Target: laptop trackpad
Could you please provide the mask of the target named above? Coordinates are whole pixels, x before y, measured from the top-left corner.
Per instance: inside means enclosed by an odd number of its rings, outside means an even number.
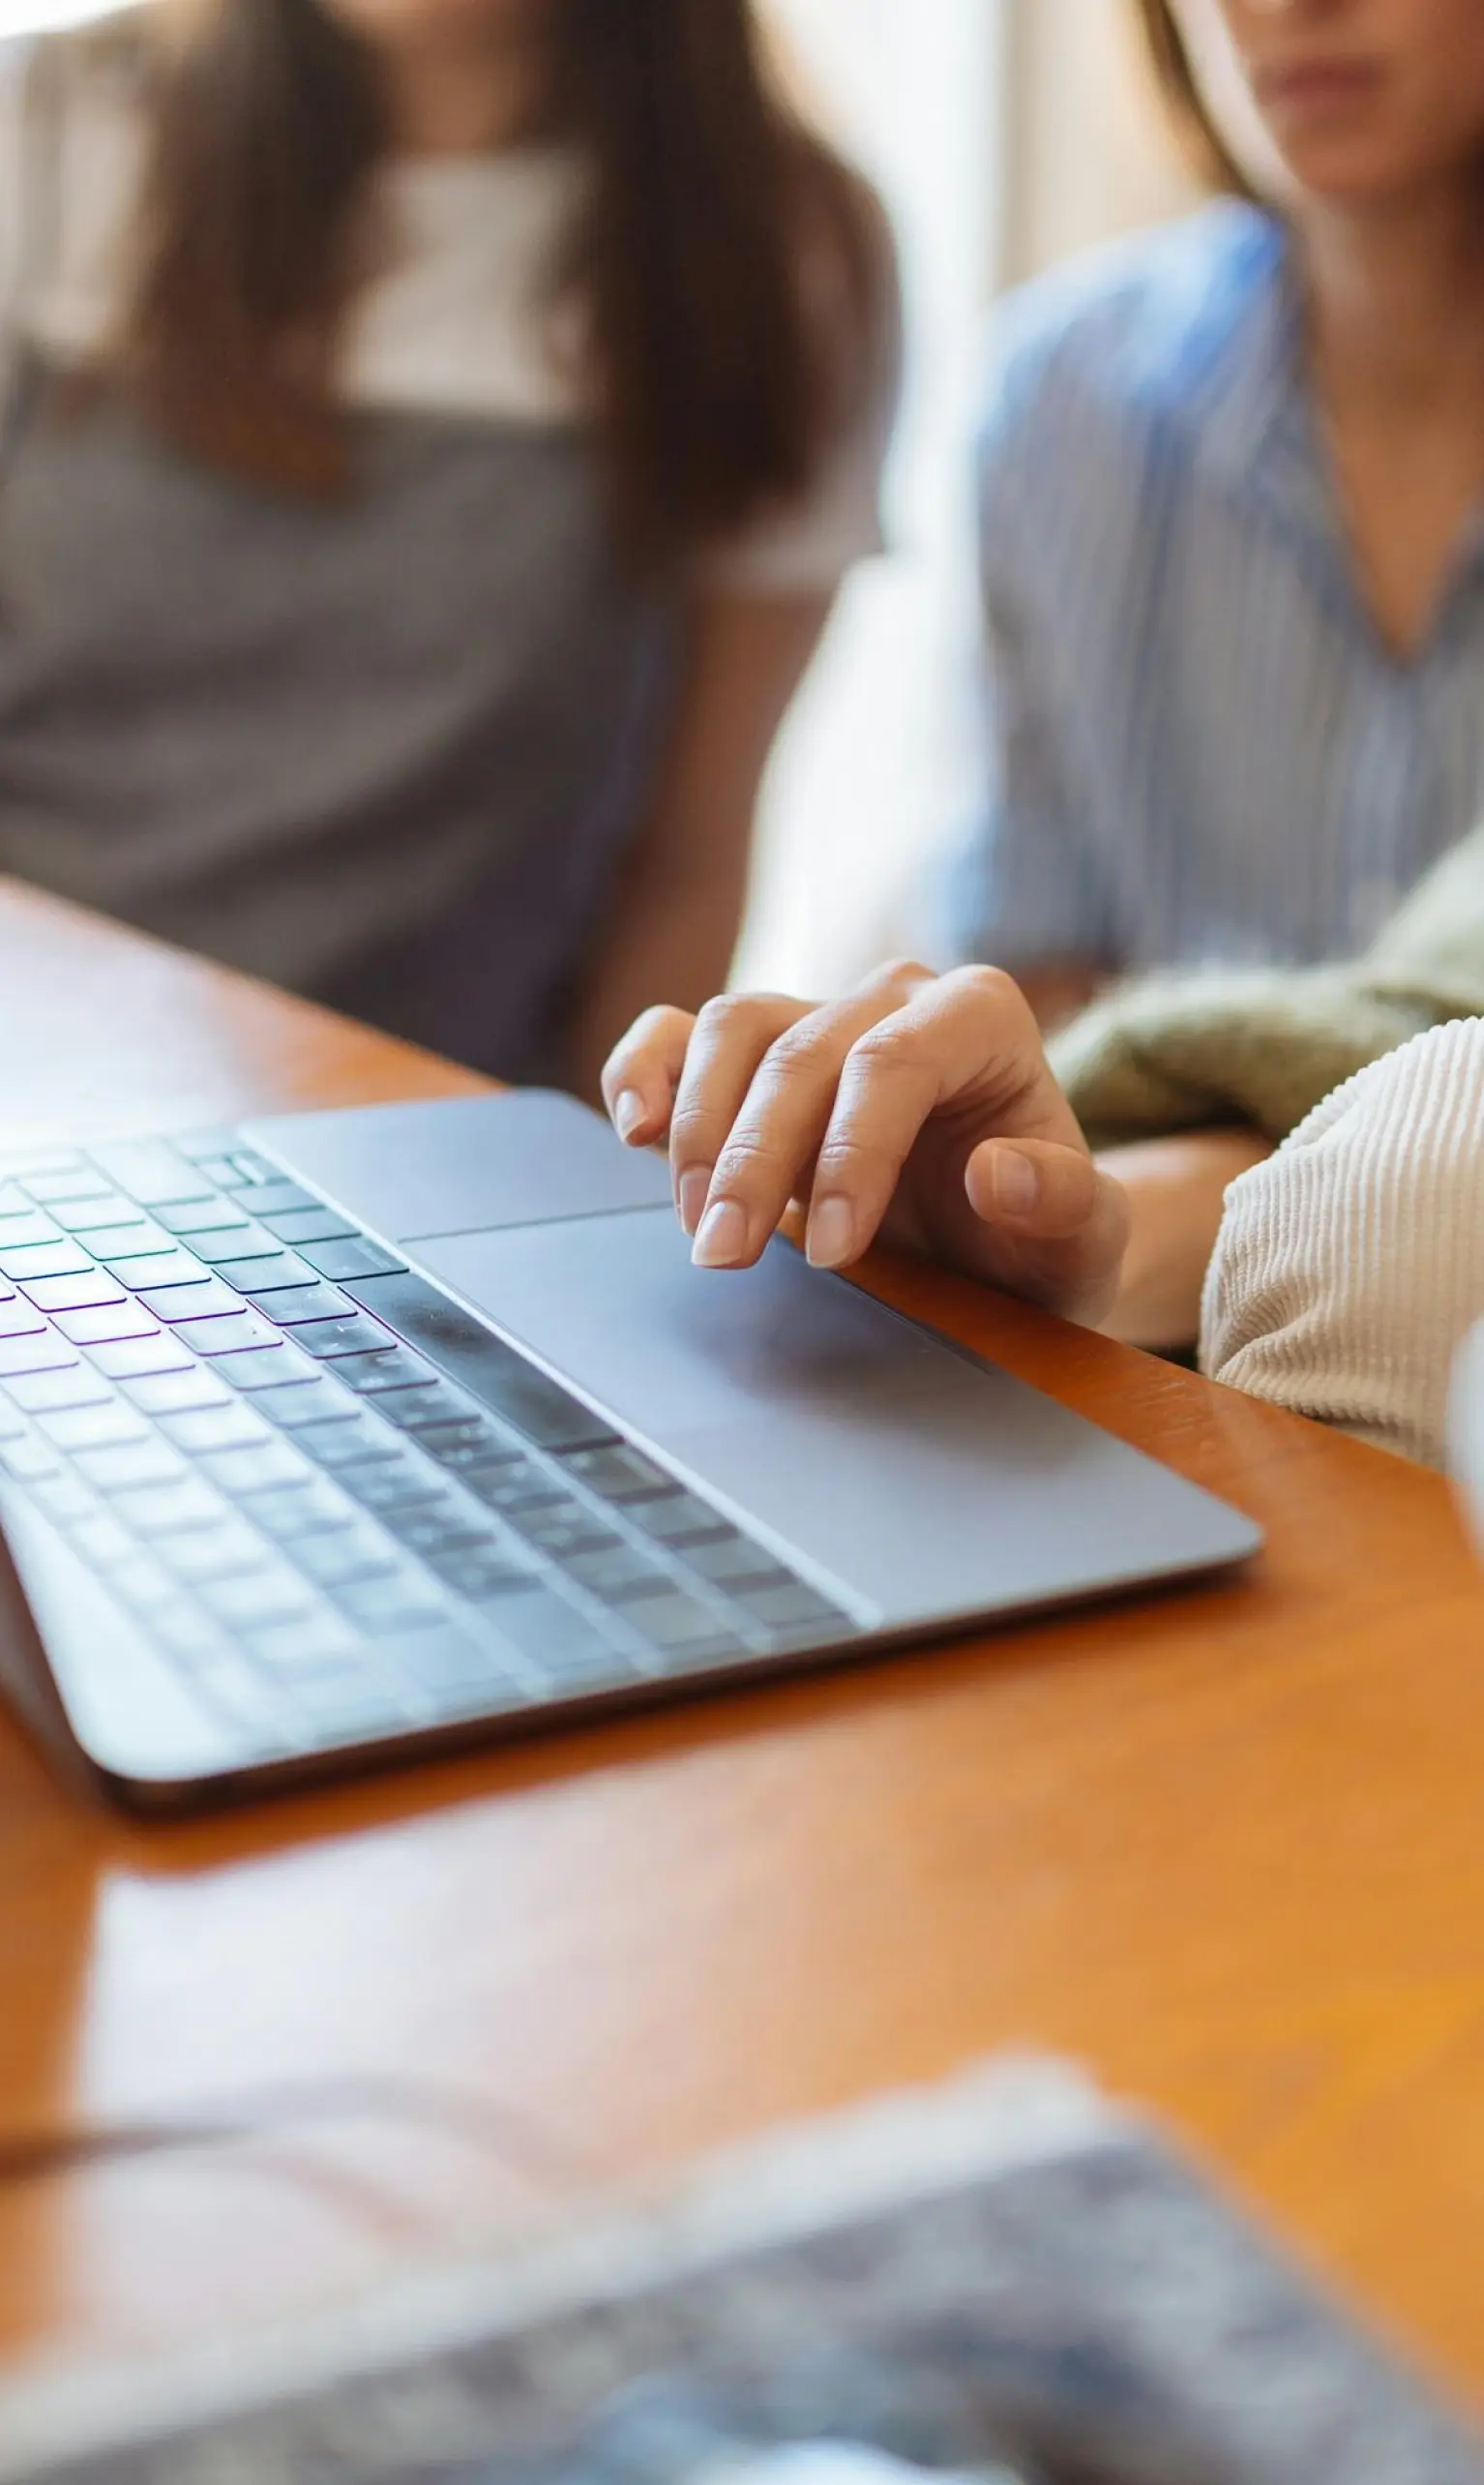
[[[783,1242],[746,1275],[697,1272],[668,1208],[533,1229],[461,1235],[419,1243],[416,1256],[426,1269],[750,1521],[868,1601],[889,1622],[1066,1594],[1069,1537],[1088,1584],[1159,1571],[1173,1552],[1168,1493],[1202,1506],[1205,1499],[1008,1375],[969,1361],[842,1281],[818,1276]],[[1190,1562],[1190,1514],[1179,1549]]]

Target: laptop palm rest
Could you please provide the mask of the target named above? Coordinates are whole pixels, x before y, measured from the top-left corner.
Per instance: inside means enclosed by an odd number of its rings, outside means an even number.
[[[1251,1549],[1253,1535],[1234,1514],[1011,1377],[967,1358],[841,1280],[819,1276],[781,1242],[747,1274],[697,1272],[668,1208],[422,1242],[416,1253],[425,1268],[787,1551],[817,1569],[886,1627],[1002,1606],[1007,1609],[1232,1559]]]

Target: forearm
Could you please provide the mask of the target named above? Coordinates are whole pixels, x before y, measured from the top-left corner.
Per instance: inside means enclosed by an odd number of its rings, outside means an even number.
[[[1097,1161],[1122,1183],[1131,1209],[1131,1236],[1117,1300],[1103,1329],[1124,1342],[1158,1352],[1188,1346],[1198,1336],[1202,1285],[1221,1224],[1227,1191],[1233,1181],[1273,1153],[1270,1142],[1246,1129],[1219,1129],[1141,1142],[1105,1152]]]
[[[725,988],[740,931],[746,897],[746,849],[743,843],[734,869],[661,884],[646,871],[623,888],[611,922],[583,987],[572,1018],[566,1051],[567,1073],[574,1091],[596,1102],[602,1067],[619,1038],[641,1012],[660,1001],[692,1012]]]

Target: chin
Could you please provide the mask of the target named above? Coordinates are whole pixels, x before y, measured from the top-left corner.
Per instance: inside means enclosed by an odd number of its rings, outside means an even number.
[[[1381,206],[1431,189],[1448,177],[1448,168],[1430,163],[1421,163],[1402,151],[1380,150],[1372,145],[1323,143],[1311,146],[1289,145],[1283,149],[1283,163],[1288,181],[1300,194],[1336,205],[1360,209]]]

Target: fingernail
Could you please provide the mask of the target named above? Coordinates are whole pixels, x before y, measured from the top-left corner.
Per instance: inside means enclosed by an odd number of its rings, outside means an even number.
[[[748,1219],[742,1207],[737,1202],[723,1200],[711,1207],[701,1221],[693,1251],[694,1265],[702,1268],[722,1269],[735,1266],[746,1252],[748,1242]]]
[[[817,1269],[832,1270],[845,1265],[852,1255],[855,1227],[854,1213],[849,1201],[835,1194],[814,1204],[808,1225],[806,1248],[810,1264]]]
[[[1040,1194],[1040,1177],[1038,1169],[1031,1160],[1017,1152],[1001,1149],[994,1153],[993,1164],[993,1193],[995,1206],[1007,1215],[1023,1218],[1033,1213]]]
[[[711,1171],[702,1167],[691,1167],[680,1176],[678,1187],[678,1204],[680,1220],[687,1236],[695,1237],[701,1222],[710,1189]]]
[[[642,1097],[634,1090],[623,1090],[617,1097],[613,1109],[613,1121],[620,1139],[627,1143],[651,1118]]]

